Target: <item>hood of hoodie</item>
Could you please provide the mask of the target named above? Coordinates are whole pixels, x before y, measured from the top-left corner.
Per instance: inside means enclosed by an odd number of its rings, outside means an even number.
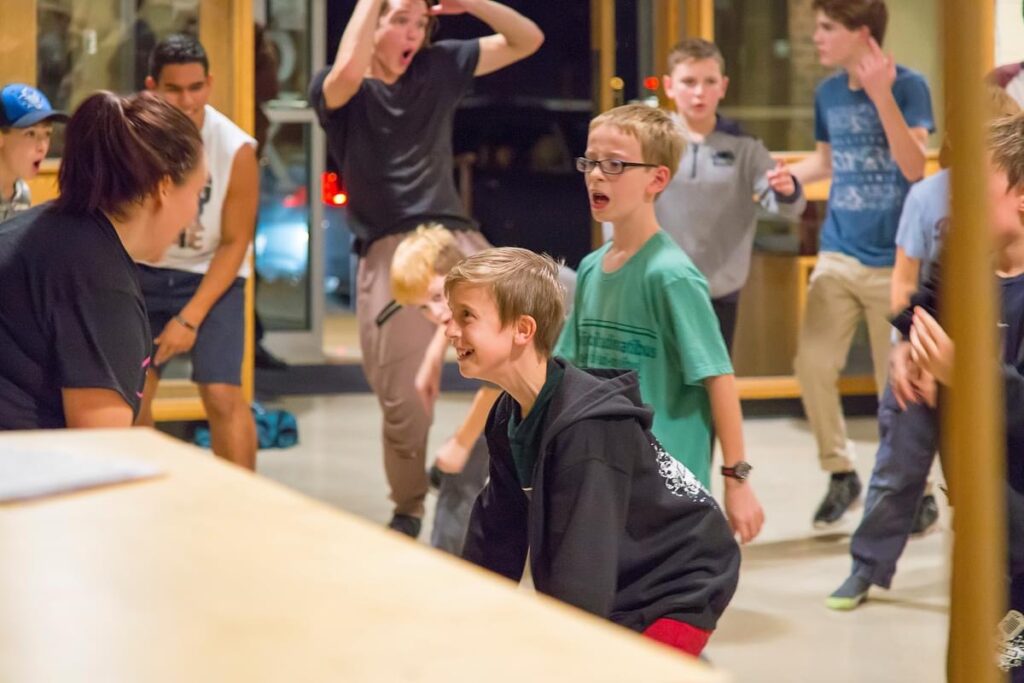
[[[641,399],[638,377],[635,371],[610,369],[579,369],[560,358],[553,358],[554,362],[564,369],[563,378],[549,404],[544,442],[549,441],[569,426],[583,420],[598,418],[604,419],[630,417],[637,419],[644,430],[649,430],[653,423],[653,410],[644,404]]]

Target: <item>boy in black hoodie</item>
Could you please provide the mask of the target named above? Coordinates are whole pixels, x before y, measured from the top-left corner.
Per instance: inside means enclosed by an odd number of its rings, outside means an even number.
[[[489,249],[460,263],[447,275],[445,289],[452,315],[446,331],[456,350],[461,374],[493,383],[504,389],[489,417],[485,431],[491,459],[489,482],[475,503],[463,554],[464,558],[513,580],[521,580],[528,551],[534,586],[544,593],[695,655],[700,653],[736,589],[740,556],[728,523],[715,502],[690,471],[666,453],[651,433],[652,411],[642,404],[634,371],[583,371],[550,355],[564,318],[562,290],[555,261],[520,248]]]

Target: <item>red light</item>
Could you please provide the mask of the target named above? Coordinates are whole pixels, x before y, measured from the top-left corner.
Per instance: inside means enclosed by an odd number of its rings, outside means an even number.
[[[324,204],[331,206],[342,206],[347,204],[348,196],[343,186],[337,173],[330,172],[326,172],[322,174],[321,189],[321,198]]]
[[[655,76],[650,76],[644,79],[644,86],[649,90],[655,91],[659,89],[660,85],[660,79]]]
[[[285,208],[296,208],[305,206],[308,201],[308,193],[306,187],[302,186],[291,194],[285,197],[282,203]]]

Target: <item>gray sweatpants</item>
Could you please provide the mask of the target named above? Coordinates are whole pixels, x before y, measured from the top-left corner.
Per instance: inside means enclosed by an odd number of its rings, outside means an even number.
[[[473,445],[467,463],[459,474],[444,476],[439,491],[431,539],[431,546],[460,557],[463,546],[472,510],[477,498],[487,481],[489,474],[489,455],[484,436],[480,436]]]

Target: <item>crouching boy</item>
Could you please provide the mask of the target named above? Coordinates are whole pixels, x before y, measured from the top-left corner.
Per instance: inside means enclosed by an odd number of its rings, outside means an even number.
[[[475,503],[463,554],[466,559],[518,582],[522,576],[528,552],[533,583],[539,591],[694,655],[700,654],[736,588],[741,555],[728,523],[713,499],[689,470],[671,457],[651,434],[652,411],[641,403],[637,376],[633,371],[605,370],[583,371],[561,359],[550,356],[564,318],[563,297],[555,261],[522,249],[504,248],[487,250],[456,265],[446,277],[445,288],[452,316],[446,327],[463,376],[489,381],[505,390],[490,413],[485,431],[490,458],[490,480]]]

